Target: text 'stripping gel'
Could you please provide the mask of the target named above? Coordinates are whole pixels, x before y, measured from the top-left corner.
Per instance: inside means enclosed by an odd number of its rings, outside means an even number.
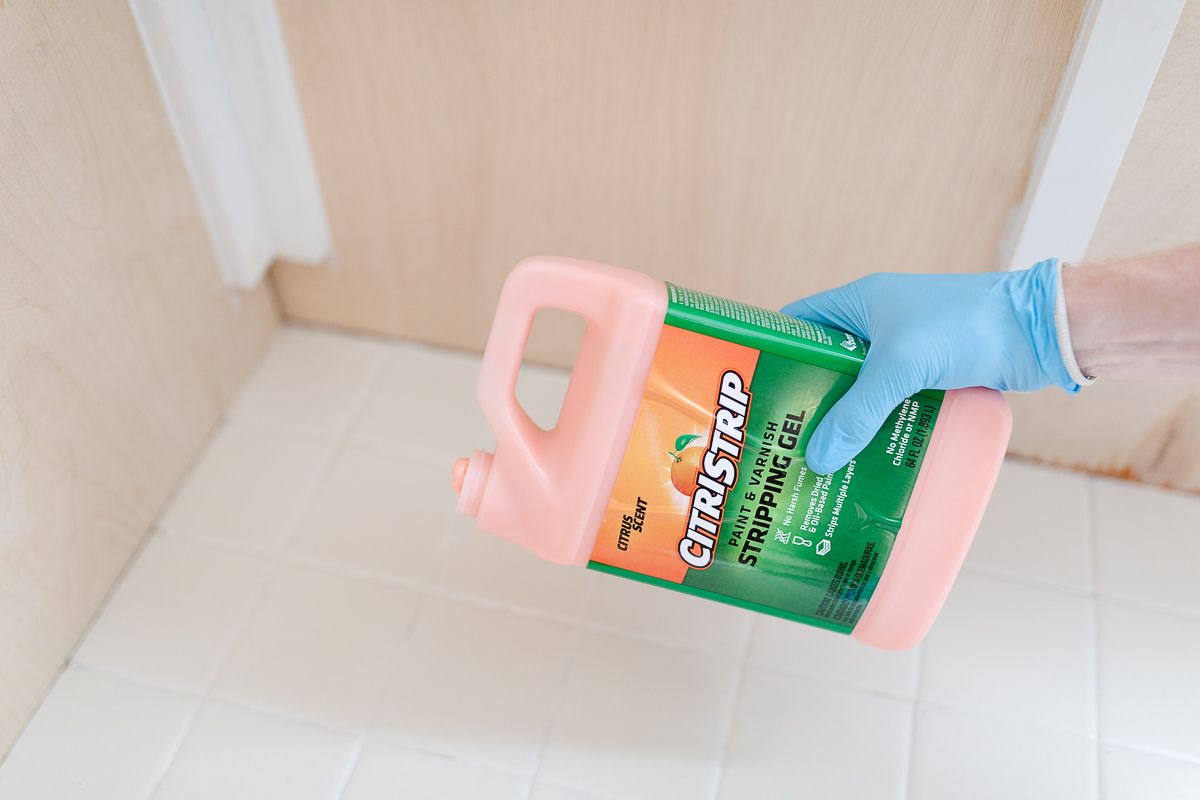
[[[668,312],[635,421],[589,563],[590,567],[838,631],[850,633],[868,603],[894,545],[944,394],[924,391],[902,402],[866,449],[846,467],[826,477],[810,472],[803,458],[808,439],[818,421],[854,381],[868,346],[864,340],[834,329],[668,284]]]

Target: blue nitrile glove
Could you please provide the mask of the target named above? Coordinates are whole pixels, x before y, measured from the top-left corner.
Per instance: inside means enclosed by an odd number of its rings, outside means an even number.
[[[937,275],[878,273],[786,305],[782,312],[852,332],[872,342],[858,379],[822,420],[808,443],[806,457],[810,468],[823,475],[843,467],[869,443],[894,408],[907,397],[925,388],[946,389],[981,386],[1002,390],[1031,391],[1054,384],[1073,394],[1081,385],[1072,379],[1060,350],[1055,318],[1059,273],[1057,260],[1047,260],[1021,271]]]

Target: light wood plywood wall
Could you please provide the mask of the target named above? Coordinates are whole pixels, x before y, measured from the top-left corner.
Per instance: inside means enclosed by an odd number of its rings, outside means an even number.
[[[1074,398],[1055,392],[1011,397],[1016,417],[1012,451],[1035,459],[1200,492],[1200,376],[1192,381],[1098,382]],[[1200,242],[1200,0],[1189,0],[1183,11],[1089,247],[1088,259],[1112,258]]]
[[[0,3],[0,757],[10,744],[239,384],[257,359],[277,320],[271,298],[263,289],[233,299],[222,283],[128,6],[123,0],[9,0]]]
[[[280,0],[279,9],[334,234],[337,260],[330,270],[280,265],[274,275],[286,314],[301,319],[473,348],[482,347],[503,275],[521,257],[541,253],[578,256],[629,266],[687,285],[769,306],[878,270],[943,271],[994,269],[1007,217],[1023,195],[1036,143],[1073,44],[1083,0],[977,0],[966,2],[635,0],[361,0]],[[560,363],[569,352],[569,339],[550,330],[529,353],[535,358]]]

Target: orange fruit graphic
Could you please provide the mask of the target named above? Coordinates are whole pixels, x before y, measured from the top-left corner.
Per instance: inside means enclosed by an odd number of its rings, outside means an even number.
[[[675,459],[671,466],[671,480],[676,489],[685,495],[690,497],[696,488],[696,479],[704,449],[700,446],[694,446],[685,449],[678,453],[673,454]]]

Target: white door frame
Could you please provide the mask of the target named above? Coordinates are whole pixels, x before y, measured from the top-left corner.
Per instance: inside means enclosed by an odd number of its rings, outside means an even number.
[[[1037,154],[1024,200],[1014,215],[1014,224],[1001,253],[1001,268],[1023,268],[1050,256],[1076,262],[1085,255],[1186,0],[1089,0],[1075,45]]]
[[[301,263],[319,264],[331,259],[331,236],[308,143],[281,29],[273,0],[129,0],[225,281],[234,288],[253,288],[277,256]]]

